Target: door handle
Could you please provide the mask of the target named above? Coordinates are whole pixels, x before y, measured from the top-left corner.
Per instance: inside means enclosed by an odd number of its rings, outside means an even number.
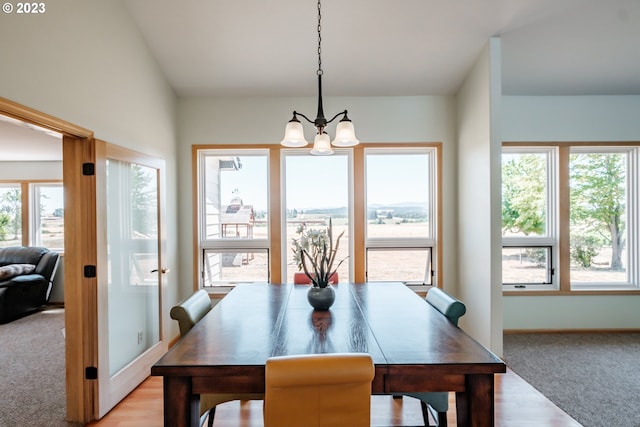
[[[159,271],[163,274],[165,274],[169,272],[171,270],[167,268],[163,268]],[[151,274],[152,273],[158,272],[158,269],[155,269],[151,270]]]

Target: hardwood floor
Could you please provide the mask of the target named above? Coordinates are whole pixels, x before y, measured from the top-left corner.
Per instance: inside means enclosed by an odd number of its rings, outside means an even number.
[[[496,426],[505,427],[580,427],[582,426],[509,369],[506,374],[496,376],[495,404],[496,408]],[[163,426],[162,387],[162,377],[150,377],[101,420],[88,424],[87,427],[118,427]],[[407,426],[423,426],[421,411],[419,402],[413,398],[394,399],[389,396],[372,396],[372,426],[378,427]],[[230,402],[219,406],[216,412],[214,427],[262,427],[262,401],[249,401],[247,402]],[[448,420],[450,426],[456,426],[454,397],[451,393]]]

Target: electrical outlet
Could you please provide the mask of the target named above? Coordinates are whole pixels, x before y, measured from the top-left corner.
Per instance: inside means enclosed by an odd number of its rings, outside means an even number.
[[[137,343],[140,344],[142,343],[143,339],[143,331],[138,331],[137,336]]]

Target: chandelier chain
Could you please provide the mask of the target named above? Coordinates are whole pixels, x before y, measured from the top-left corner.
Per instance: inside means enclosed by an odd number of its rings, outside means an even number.
[[[320,0],[318,0],[317,6],[318,12],[318,23],[317,27],[318,37],[318,66],[317,75],[321,75],[323,74],[321,57],[321,40],[322,42],[321,33],[321,4]]]

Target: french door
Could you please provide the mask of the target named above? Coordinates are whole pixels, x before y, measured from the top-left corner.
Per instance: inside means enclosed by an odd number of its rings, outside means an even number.
[[[98,418],[102,417],[149,375],[151,365],[167,350],[162,334],[162,313],[169,312],[162,307],[163,278],[166,270],[163,266],[162,197],[164,161],[97,140],[96,160],[98,180],[98,196],[98,212],[102,212],[98,217],[98,289],[97,293],[98,335]]]

